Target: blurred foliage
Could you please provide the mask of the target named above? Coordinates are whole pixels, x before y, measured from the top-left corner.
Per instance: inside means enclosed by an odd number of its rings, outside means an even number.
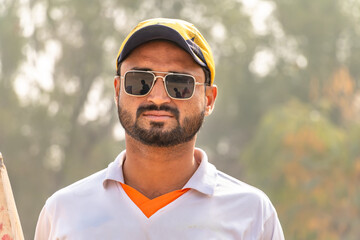
[[[219,94],[214,114],[206,120],[198,139],[198,145],[207,151],[211,160],[222,170],[263,190],[269,195],[278,211],[286,237],[290,239],[357,239],[360,234],[358,227],[360,216],[360,147],[360,94],[359,90],[360,62],[360,2],[356,0],[294,0],[225,1],[207,0],[121,0],[86,1],[82,0],[0,0],[0,147],[7,165],[26,239],[33,238],[36,221],[45,200],[56,190],[105,167],[124,147],[124,141],[113,139],[114,127],[119,125],[113,101],[113,81],[116,54],[124,37],[137,22],[152,17],[182,18],[196,24],[214,50],[217,71],[215,82],[219,87]],[[40,66],[48,66],[46,72]]]
[[[359,203],[360,195],[358,183],[360,179],[360,150],[356,147],[360,139],[359,126],[353,125],[348,128],[341,128],[330,122],[325,113],[316,109],[310,105],[302,103],[297,100],[293,100],[283,106],[273,109],[264,116],[255,136],[250,143],[242,159],[246,164],[247,173],[251,182],[255,182],[268,191],[272,200],[277,203],[277,210],[289,239],[355,239],[359,236]]]

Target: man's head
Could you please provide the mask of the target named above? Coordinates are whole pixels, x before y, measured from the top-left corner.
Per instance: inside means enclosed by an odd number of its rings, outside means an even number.
[[[119,76],[115,77],[114,83],[120,121],[126,131],[127,135],[147,145],[162,147],[168,147],[187,142],[192,140],[201,126],[205,115],[209,115],[213,108],[217,92],[217,88],[213,83],[215,73],[212,56],[209,47],[198,31],[190,24],[181,20],[157,19],[143,22],[133,30],[125,40],[120,49],[117,61],[117,71]],[[201,46],[207,50],[204,54],[196,43],[199,36],[201,36]],[[183,37],[184,32],[192,33],[190,40]],[[149,86],[144,89],[144,85]],[[207,77],[210,81],[206,82]]]

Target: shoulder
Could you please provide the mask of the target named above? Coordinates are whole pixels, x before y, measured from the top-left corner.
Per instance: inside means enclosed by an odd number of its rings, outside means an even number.
[[[69,201],[76,203],[76,200],[80,202],[85,199],[88,201],[92,198],[97,199],[101,196],[102,193],[109,189],[108,182],[120,181],[121,182],[123,178],[121,168],[122,160],[125,154],[125,150],[118,155],[114,161],[109,163],[108,167],[95,173],[72,184],[59,190],[49,197],[46,203],[48,205],[61,201],[63,203]]]
[[[61,202],[63,204],[74,201],[76,199],[86,198],[90,196],[95,194],[99,194],[99,191],[103,189],[103,182],[105,178],[106,174],[106,169],[104,169],[78,181],[72,184],[57,191],[51,196],[46,200],[46,205],[54,207],[57,203]]]
[[[264,192],[259,189],[237,179],[217,169],[213,164],[209,162],[206,154],[202,149],[197,148],[195,152],[201,160],[201,162],[197,172],[193,176],[195,184],[190,186],[206,186],[207,188],[211,188],[211,191],[201,191],[202,189],[200,187],[200,191],[206,194],[212,192],[214,197],[220,201],[226,201],[227,204],[229,200],[230,201],[234,201],[234,203],[239,203],[243,206],[247,206],[247,204],[255,207],[255,205],[266,205],[271,208],[272,205],[268,197]],[[199,190],[199,188],[194,188]]]
[[[263,216],[261,217],[267,218],[272,215],[276,212],[268,196],[264,192],[257,188],[241,181],[222,172],[217,169],[217,175],[215,191],[215,195],[224,200],[232,202],[232,204],[238,205],[250,211],[254,211]]]
[[[235,194],[252,194],[257,195],[262,198],[268,198],[264,192],[257,188],[239,180],[221,171],[217,170],[217,186],[218,190]]]
[[[222,208],[231,219],[236,219],[237,223],[241,222],[241,225],[246,225],[249,236],[259,236],[255,239],[284,239],[282,229],[275,208],[267,195],[259,189],[232,177],[222,172],[217,170],[217,178],[215,192],[215,199],[217,195],[218,201],[223,207]]]

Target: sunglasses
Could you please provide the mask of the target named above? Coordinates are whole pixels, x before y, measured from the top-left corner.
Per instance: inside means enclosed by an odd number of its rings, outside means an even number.
[[[194,94],[196,85],[202,85],[206,84],[197,82],[194,76],[187,74],[174,73],[166,72],[148,71],[136,70],[129,70],[120,78],[124,79],[123,83],[125,92],[129,95],[134,96],[141,97],[145,96],[149,94],[155,84],[155,82],[159,77],[163,80],[166,91],[169,97],[173,99],[180,100],[186,100],[191,98]],[[154,74],[167,74],[164,76],[157,76]]]

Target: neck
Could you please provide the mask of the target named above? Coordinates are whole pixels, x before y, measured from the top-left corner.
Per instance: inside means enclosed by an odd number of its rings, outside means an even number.
[[[134,188],[150,199],[160,196],[169,192],[181,189],[191,177],[196,170],[198,166],[197,162],[194,157],[195,142],[196,138],[188,142],[170,147],[156,147],[145,145],[127,135],[126,136],[125,140],[126,144],[126,158],[123,167],[124,179],[126,184]]]

